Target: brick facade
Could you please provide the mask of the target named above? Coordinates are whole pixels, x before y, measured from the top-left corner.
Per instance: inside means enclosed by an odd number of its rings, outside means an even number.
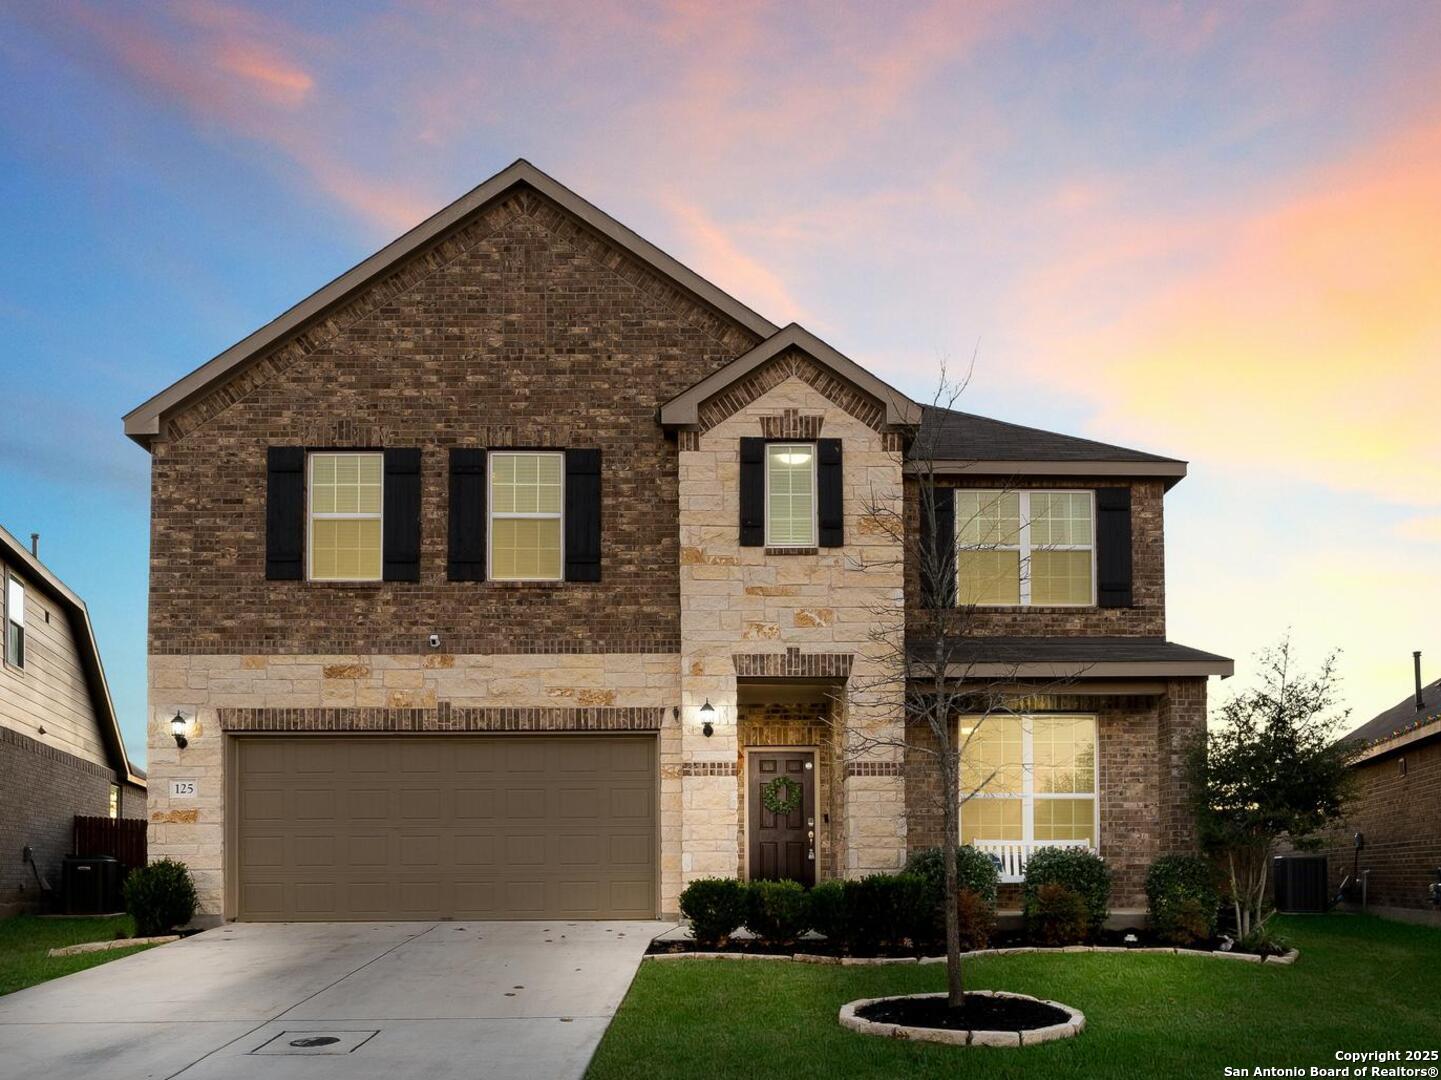
[[[40,899],[31,870],[22,859],[23,847],[31,847],[38,870],[56,891],[61,887],[61,860],[72,852],[74,816],[109,816],[111,786],[119,782],[116,771],[37,741],[8,728],[0,727],[0,854],[0,916],[38,908]],[[120,816],[139,819],[145,816],[145,790],[120,782]]]

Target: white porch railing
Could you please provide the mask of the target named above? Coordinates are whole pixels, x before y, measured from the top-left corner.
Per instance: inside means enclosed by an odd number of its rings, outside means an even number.
[[[1026,865],[1032,853],[1046,847],[1091,849],[1091,842],[1083,840],[1050,840],[1046,841],[973,841],[971,846],[995,857],[999,863],[1000,882],[1005,883],[1018,883],[1023,880]]]

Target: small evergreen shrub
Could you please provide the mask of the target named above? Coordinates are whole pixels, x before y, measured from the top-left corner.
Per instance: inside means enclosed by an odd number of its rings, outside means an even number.
[[[124,882],[123,893],[126,911],[134,918],[137,936],[160,936],[189,923],[194,915],[197,904],[197,893],[188,868],[184,863],[171,859],[162,859],[131,871]]]
[[[701,944],[716,946],[724,944],[733,932],[746,921],[748,894],[745,884],[734,878],[705,878],[693,881],[682,892],[679,899],[680,912],[690,920],[693,936]]]
[[[1158,857],[1148,870],[1145,886],[1151,925],[1159,938],[1171,944],[1188,945],[1214,937],[1220,900],[1212,867],[1208,860],[1196,855],[1174,854]]]
[[[996,928],[996,916],[994,904],[990,902],[981,894],[969,888],[960,888],[957,897],[957,909],[960,949],[968,951],[986,949]],[[944,940],[944,929],[942,925],[942,940]]]
[[[973,922],[981,913],[974,908],[977,901],[989,909],[991,916],[989,922],[993,928],[1000,869],[995,858],[969,845],[957,847],[957,871],[958,893],[970,892],[977,900],[966,901],[962,916]],[[921,925],[913,939],[917,945],[943,942],[945,929],[944,910],[945,889],[943,848],[936,847],[918,850],[907,859],[904,872],[921,878],[926,882],[931,904],[931,926]]]
[[[781,946],[793,945],[800,936],[810,928],[810,896],[799,882],[759,880],[748,884],[748,909],[745,926],[766,944]]]
[[[1089,928],[1089,912],[1085,898],[1077,891],[1058,883],[1043,883],[1027,893],[1024,900],[1024,917],[1028,935],[1037,945],[1060,946],[1078,944],[1086,939]]]
[[[843,947],[848,937],[846,922],[846,883],[840,880],[827,880],[816,884],[809,892],[809,919],[812,929],[823,935],[834,945]]]
[[[902,944],[905,939],[923,935],[935,922],[929,886],[923,878],[906,874],[873,874],[863,878],[846,882],[844,892],[846,942],[853,955],[872,955],[883,947]]]
[[[1060,885],[1080,895],[1087,914],[1087,933],[1091,936],[1098,934],[1108,918],[1111,887],[1111,873],[1104,861],[1096,854],[1084,848],[1042,847],[1032,853],[1026,866],[1023,888],[1023,911],[1029,910],[1040,887],[1051,884]]]
[[[1287,952],[1290,947],[1289,942],[1272,932],[1269,923],[1263,922],[1235,942],[1234,951],[1263,955],[1279,955]]]

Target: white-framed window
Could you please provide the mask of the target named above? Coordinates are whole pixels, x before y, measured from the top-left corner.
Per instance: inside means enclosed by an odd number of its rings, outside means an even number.
[[[15,575],[6,573],[4,624],[4,659],[7,664],[22,669],[25,663],[25,589],[23,584]]]
[[[500,581],[561,581],[564,569],[564,454],[557,451],[493,451],[489,456],[489,527],[488,531],[489,579]]]
[[[996,715],[961,718],[959,728],[961,751],[961,843],[1007,842],[1036,846],[1066,842],[1083,843],[1095,849],[1099,844],[1097,723],[1094,715]]]
[[[308,500],[309,523],[308,552],[310,581],[378,581],[382,578],[383,454],[378,452],[317,452],[309,455]]]
[[[813,547],[817,545],[817,454],[815,443],[767,443],[766,448],[765,492],[766,496],[766,545],[772,547]]]
[[[978,489],[955,490],[958,602],[965,606],[1091,606],[1096,603],[1094,491],[1005,491]]]
[[[119,817],[120,803],[120,790],[119,786],[115,784],[111,784],[109,790],[109,817],[115,819]]]

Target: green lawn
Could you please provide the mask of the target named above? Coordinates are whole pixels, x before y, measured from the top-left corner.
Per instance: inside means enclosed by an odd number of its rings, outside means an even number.
[[[678,1077],[985,1077],[989,1080],[1012,1077],[1223,1077],[1225,1067],[1336,1065],[1336,1050],[1441,1049],[1441,931],[1358,916],[1332,915],[1277,920],[1277,931],[1303,952],[1292,967],[1187,956],[1084,954],[983,957],[967,964],[969,987],[1011,990],[1063,1001],[1085,1012],[1088,1028],[1078,1038],[1021,1049],[952,1048],[858,1035],[841,1029],[835,1017],[841,1004],[857,998],[945,989],[941,966],[856,968],[755,961],[670,961],[645,963],[594,1058],[589,1080]]]
[[[153,946],[139,946],[67,957],[49,958],[45,953],[51,948],[93,941],[109,940],[134,934],[133,921],[128,915],[97,919],[62,919],[21,916],[0,920],[0,996],[44,981],[102,964]]]

